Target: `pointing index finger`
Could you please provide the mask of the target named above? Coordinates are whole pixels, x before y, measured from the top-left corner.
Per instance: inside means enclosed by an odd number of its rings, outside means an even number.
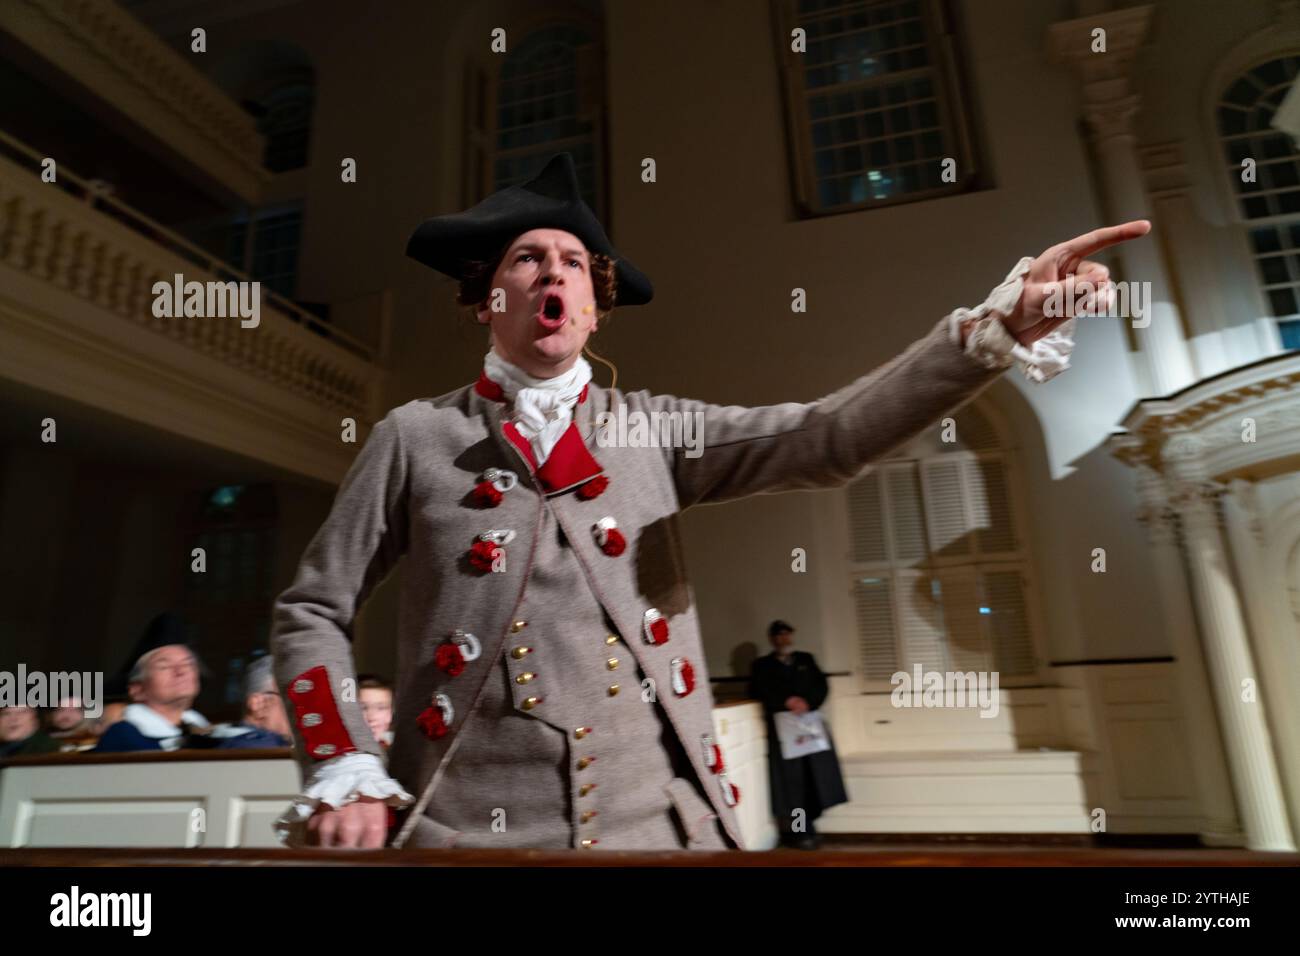
[[[1131,221],[1120,225],[1099,228],[1068,241],[1065,245],[1071,257],[1086,258],[1107,247],[1146,235],[1150,231],[1151,225],[1147,219]]]

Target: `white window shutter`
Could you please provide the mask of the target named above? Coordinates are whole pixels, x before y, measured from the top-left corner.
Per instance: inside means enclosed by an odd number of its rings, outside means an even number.
[[[899,669],[910,672],[917,663],[925,670],[948,670],[940,595],[934,593],[931,576],[920,571],[897,571],[895,575],[897,616],[899,636]]]
[[[860,563],[882,562],[888,560],[879,470],[874,469],[853,482],[849,487],[850,538],[853,561]]]
[[[982,574],[984,604],[990,612],[983,617],[995,667],[1004,675],[1033,675],[1036,671],[1037,663],[1027,616],[1027,611],[1022,577],[1018,569],[1010,568],[1006,570],[987,571]]]
[[[915,463],[908,462],[889,466],[884,469],[887,510],[887,518],[892,546],[891,557],[896,561],[910,565],[926,557],[928,549],[926,540],[924,519]]]
[[[996,554],[1013,552],[1018,549],[1011,512],[1004,467],[1000,459],[993,458],[969,462],[966,471],[975,525],[977,546],[980,554]]]
[[[920,462],[926,526],[931,554],[946,557],[970,554],[973,527],[965,486],[967,479],[963,464],[967,457],[959,453],[951,453]]]
[[[954,670],[964,671],[973,670],[981,671],[989,669],[991,664],[987,638],[981,626],[981,608],[979,581],[973,567],[945,568],[939,572],[942,592],[943,617],[950,663]]]
[[[859,658],[865,680],[888,680],[897,669],[897,649],[892,604],[892,588],[889,576],[885,573],[878,577],[863,575],[855,580],[854,594],[859,642]]]

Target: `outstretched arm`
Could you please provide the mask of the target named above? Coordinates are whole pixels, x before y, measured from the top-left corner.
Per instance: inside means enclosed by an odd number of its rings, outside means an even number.
[[[1049,304],[1074,295],[1076,283],[1091,282],[1095,290],[1079,300],[1083,313],[1105,311],[1112,294],[1107,269],[1086,257],[1107,246],[1145,235],[1151,224],[1143,220],[1094,231],[1049,248],[1036,258],[1023,258],[977,309],[955,309],[897,357],[830,395],[816,401],[755,407],[719,406],[695,400],[642,393],[648,411],[695,417],[701,424],[702,453],[689,458],[683,448],[668,451],[681,508],[761,493],[839,487],[854,479],[862,470],[977,394],[1013,364],[1019,364],[1032,381],[1043,382],[1068,367],[1074,318],[1046,314]]]

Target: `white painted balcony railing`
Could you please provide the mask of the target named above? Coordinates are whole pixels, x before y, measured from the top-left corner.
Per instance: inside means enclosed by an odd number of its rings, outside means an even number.
[[[259,447],[227,447],[331,481],[339,478],[338,462],[352,455],[319,433],[349,416],[363,426],[381,415],[383,371],[375,361],[375,349],[277,295],[263,291],[259,326],[245,329],[237,317],[154,316],[152,285],[181,274],[185,281],[247,281],[251,278],[114,198],[97,194],[94,187],[60,165],[55,183],[41,181],[39,154],[0,132],[0,321],[25,343],[60,335],[60,345],[49,345],[45,380],[32,381],[28,368],[8,368],[9,375],[37,387],[85,402],[87,397],[61,389],[59,359],[91,346],[100,354],[100,369],[124,358],[205,386],[209,394],[201,400],[205,415],[215,396],[245,406],[241,416],[268,417],[266,429],[276,424],[314,432],[302,440],[317,444],[305,464],[301,454],[259,454]],[[254,443],[273,450],[278,440],[268,433]],[[224,444],[211,435],[190,434],[211,444]],[[133,409],[116,410],[147,421]]]

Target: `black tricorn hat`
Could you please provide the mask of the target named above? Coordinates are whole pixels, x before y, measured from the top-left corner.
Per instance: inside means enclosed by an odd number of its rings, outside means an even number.
[[[185,618],[175,612],[167,611],[157,615],[152,619],[135,645],[120,671],[105,683],[105,696],[110,699],[121,699],[127,695],[131,674],[136,664],[145,654],[164,646],[181,645],[188,647],[195,655],[201,678],[211,678],[211,671],[207,669],[199,658],[192,635],[192,630]]]
[[[649,279],[617,253],[591,208],[582,199],[572,156],[567,151],[552,155],[540,173],[525,183],[503,188],[464,212],[430,218],[417,227],[407,244],[407,255],[455,279],[463,278],[467,262],[493,260],[516,236],[536,228],[552,228],[568,231],[583,242],[589,252],[614,258],[617,282],[616,305],[638,305],[650,302],[654,290]]]

